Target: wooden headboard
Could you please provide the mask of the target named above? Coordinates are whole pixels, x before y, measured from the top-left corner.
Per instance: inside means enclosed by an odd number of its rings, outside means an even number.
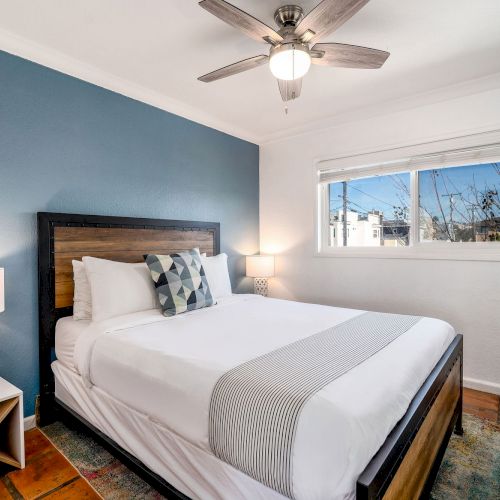
[[[64,214],[40,212],[38,216],[38,264],[39,286],[39,348],[40,370],[40,404],[49,403],[53,396],[53,375],[50,365],[53,353],[55,324],[58,319],[72,314],[73,296],[73,283],[72,260],[80,260],[84,256],[91,256],[124,262],[142,262],[144,253],[174,253],[198,247],[209,255],[217,255],[220,250],[220,223],[86,215]]]

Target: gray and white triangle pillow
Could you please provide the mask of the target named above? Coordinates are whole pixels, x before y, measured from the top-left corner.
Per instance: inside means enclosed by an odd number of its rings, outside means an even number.
[[[145,260],[152,276],[164,316],[171,316],[185,312],[210,306],[215,303],[202,265],[199,250],[194,249],[189,251],[166,255],[158,255],[150,254],[145,256]]]

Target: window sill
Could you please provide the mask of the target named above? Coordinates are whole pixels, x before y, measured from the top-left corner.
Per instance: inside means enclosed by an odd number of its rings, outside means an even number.
[[[357,248],[353,247],[347,248],[332,248],[315,252],[315,257],[340,258],[357,258],[400,259],[427,260],[447,260],[470,261],[481,261],[500,262],[500,244],[493,243],[494,248],[486,244],[479,247],[471,248],[466,247],[467,243],[453,243],[459,247],[449,248],[449,244],[429,243],[403,248],[387,248],[373,247]],[[471,245],[477,245],[475,242]]]

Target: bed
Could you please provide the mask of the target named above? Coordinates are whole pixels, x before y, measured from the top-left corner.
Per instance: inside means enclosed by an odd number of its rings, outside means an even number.
[[[425,318],[388,346],[331,383],[308,403],[300,422],[311,422],[298,427],[294,451],[295,461],[293,495],[284,495],[220,460],[210,452],[207,434],[207,410],[215,383],[230,367],[309,334],[362,315],[360,311],[241,295],[229,297],[216,306],[166,319],[156,309],[118,318],[100,325],[82,324],[76,328],[71,317],[73,290],[70,260],[88,255],[129,262],[140,262],[144,253],[181,251],[197,246],[210,256],[219,252],[220,225],[208,223],[40,213],[38,217],[39,227],[40,337],[40,416],[43,424],[62,417],[77,421],[166,496],[182,498],[354,498],[414,498],[426,495],[430,489],[453,427],[461,433],[462,381],[462,339],[447,323]],[[280,334],[255,335],[279,324]],[[58,360],[52,362],[54,345]]]

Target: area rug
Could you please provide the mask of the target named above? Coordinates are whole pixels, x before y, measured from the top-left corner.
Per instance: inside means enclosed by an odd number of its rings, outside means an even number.
[[[464,437],[452,436],[431,494],[432,500],[500,500],[500,425],[468,415],[464,415]],[[164,498],[91,438],[80,432],[67,427],[59,421],[43,428],[45,433],[104,499],[159,499]]]
[[[130,470],[93,439],[84,433],[69,427],[60,422],[56,422],[42,428],[43,432],[66,457],[79,472],[105,500],[123,500],[134,499],[155,500],[165,498]]]
[[[472,500],[500,500],[500,425],[479,418],[464,414],[463,419],[464,435],[460,437],[453,434],[439,470],[431,496],[433,500],[457,499]]]

